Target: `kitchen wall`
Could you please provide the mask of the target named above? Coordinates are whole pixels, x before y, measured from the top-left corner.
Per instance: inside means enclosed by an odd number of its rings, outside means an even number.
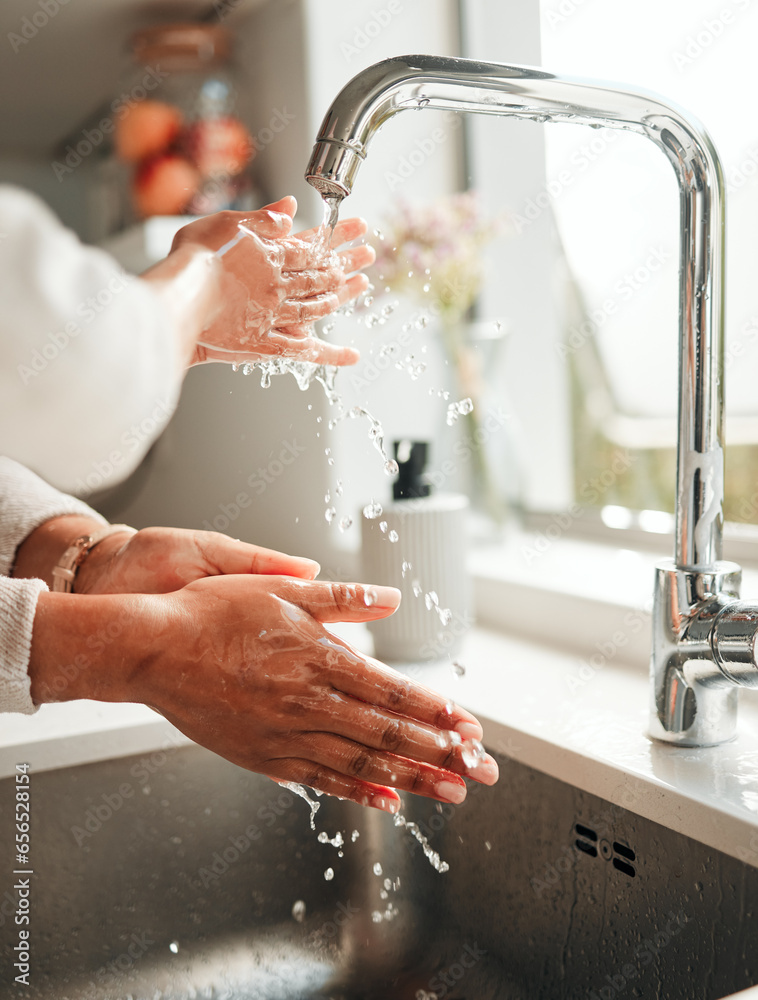
[[[291,193],[298,197],[300,228],[320,222],[320,199],[304,181],[303,172],[321,117],[338,89],[360,69],[384,57],[408,51],[460,54],[467,45],[475,56],[534,63],[540,58],[537,4],[511,12],[508,39],[487,38],[487,22],[454,0],[237,0],[217,0],[217,9],[206,3],[142,3],[114,0],[106,6],[91,0],[57,0],[59,11],[11,60],[0,60],[2,132],[0,179],[34,188],[86,238],[97,231],[97,220],[87,216],[95,166],[86,162],[61,184],[50,169],[53,153],[116,92],[125,65],[124,42],[131,30],[146,22],[219,15],[235,30],[240,81],[239,109],[254,134],[280,111],[290,122],[255,158],[256,179],[267,199]],[[390,485],[364,419],[342,421],[332,432],[326,426],[335,413],[319,384],[302,393],[289,375],[276,378],[269,389],[260,388],[258,377],[214,365],[193,369],[187,376],[179,411],[138,472],[119,488],[92,500],[110,517],[140,525],[212,526],[241,538],[317,558],[334,576],[355,574],[360,508],[372,497],[385,500]],[[357,346],[364,356],[356,369],[341,372],[337,384],[347,406],[366,405],[384,425],[388,442],[398,435],[437,439],[444,433],[444,404],[434,393],[452,383],[434,331],[414,331],[411,346],[403,346],[403,325],[418,312],[416,304],[403,300],[388,323],[370,328],[357,317],[339,319],[333,338]],[[472,173],[464,155],[463,132],[437,111],[397,116],[376,141],[341,215],[361,214],[380,230],[384,214],[401,198],[422,202],[464,187]],[[529,156],[501,167],[514,201],[534,183],[534,162],[541,168],[541,140],[533,129]],[[382,368],[382,347],[394,343],[428,365],[424,378],[413,382],[406,371]],[[5,36],[40,8],[30,0],[11,0],[0,16]],[[498,140],[491,132],[477,139],[479,153],[498,164],[514,123],[504,123]],[[337,501],[338,517],[353,516],[354,524],[344,533],[324,519],[326,491]],[[498,267],[527,268],[523,255],[512,249]],[[549,236],[544,231],[535,236],[528,255],[540,255]],[[505,17],[498,4],[487,4],[495,23]],[[438,461],[453,438],[440,443]],[[334,496],[338,479],[344,484],[341,497]]]

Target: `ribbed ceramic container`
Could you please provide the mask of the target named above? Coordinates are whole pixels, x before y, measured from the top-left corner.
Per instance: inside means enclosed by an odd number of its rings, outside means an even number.
[[[375,646],[375,655],[380,659],[393,662],[434,662],[454,657],[459,652],[463,637],[473,623],[469,582],[466,571],[466,513],[469,498],[461,495],[441,494],[423,498],[396,501],[385,507],[381,516],[375,519],[362,518],[363,579],[368,583],[398,587],[403,595],[400,607],[390,618],[369,623]],[[411,564],[403,574],[403,563]],[[397,541],[392,541],[393,532],[397,532]]]

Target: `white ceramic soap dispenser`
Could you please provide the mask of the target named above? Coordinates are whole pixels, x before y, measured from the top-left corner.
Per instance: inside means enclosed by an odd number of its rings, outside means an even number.
[[[426,442],[395,441],[395,456],[400,470],[393,486],[393,501],[378,514],[379,504],[369,504],[362,519],[363,578],[372,583],[397,587],[403,592],[399,610],[389,618],[369,623],[377,658],[394,662],[433,662],[453,658],[459,653],[463,638],[473,622],[470,610],[470,590],[466,567],[466,513],[469,503],[467,496],[456,494],[433,494],[423,475],[428,451]]]

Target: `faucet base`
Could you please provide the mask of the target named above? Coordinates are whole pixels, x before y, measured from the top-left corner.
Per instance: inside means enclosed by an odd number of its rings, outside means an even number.
[[[649,734],[653,739],[688,747],[717,745],[732,740],[736,734],[738,681],[726,671],[727,665],[720,654],[719,641],[722,620],[728,621],[739,596],[742,572],[737,564],[724,561],[716,563],[713,569],[698,571],[677,568],[671,559],[657,565],[653,620],[653,634],[651,666],[651,705]]]

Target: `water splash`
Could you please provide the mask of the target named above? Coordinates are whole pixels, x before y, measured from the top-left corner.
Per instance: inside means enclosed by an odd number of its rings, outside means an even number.
[[[469,396],[459,401],[450,403],[447,408],[446,422],[448,426],[452,426],[458,419],[462,415],[470,414],[473,410],[473,402]]]
[[[328,834],[324,831],[320,831],[317,838],[320,843],[324,844],[328,843],[337,848],[342,848],[344,845],[344,838],[342,833],[338,831],[333,838],[329,838]]]
[[[310,798],[305,787],[298,783],[286,781],[278,781],[280,785],[303,799],[308,803],[310,810],[310,827],[315,832],[315,818],[316,814],[320,808],[321,803]]]
[[[394,825],[398,827],[403,827],[415,838],[421,847],[424,854],[432,866],[436,870],[440,873],[444,873],[449,871],[449,864],[441,859],[439,853],[433,850],[428,841],[416,823],[408,821],[400,812],[393,817]]]

